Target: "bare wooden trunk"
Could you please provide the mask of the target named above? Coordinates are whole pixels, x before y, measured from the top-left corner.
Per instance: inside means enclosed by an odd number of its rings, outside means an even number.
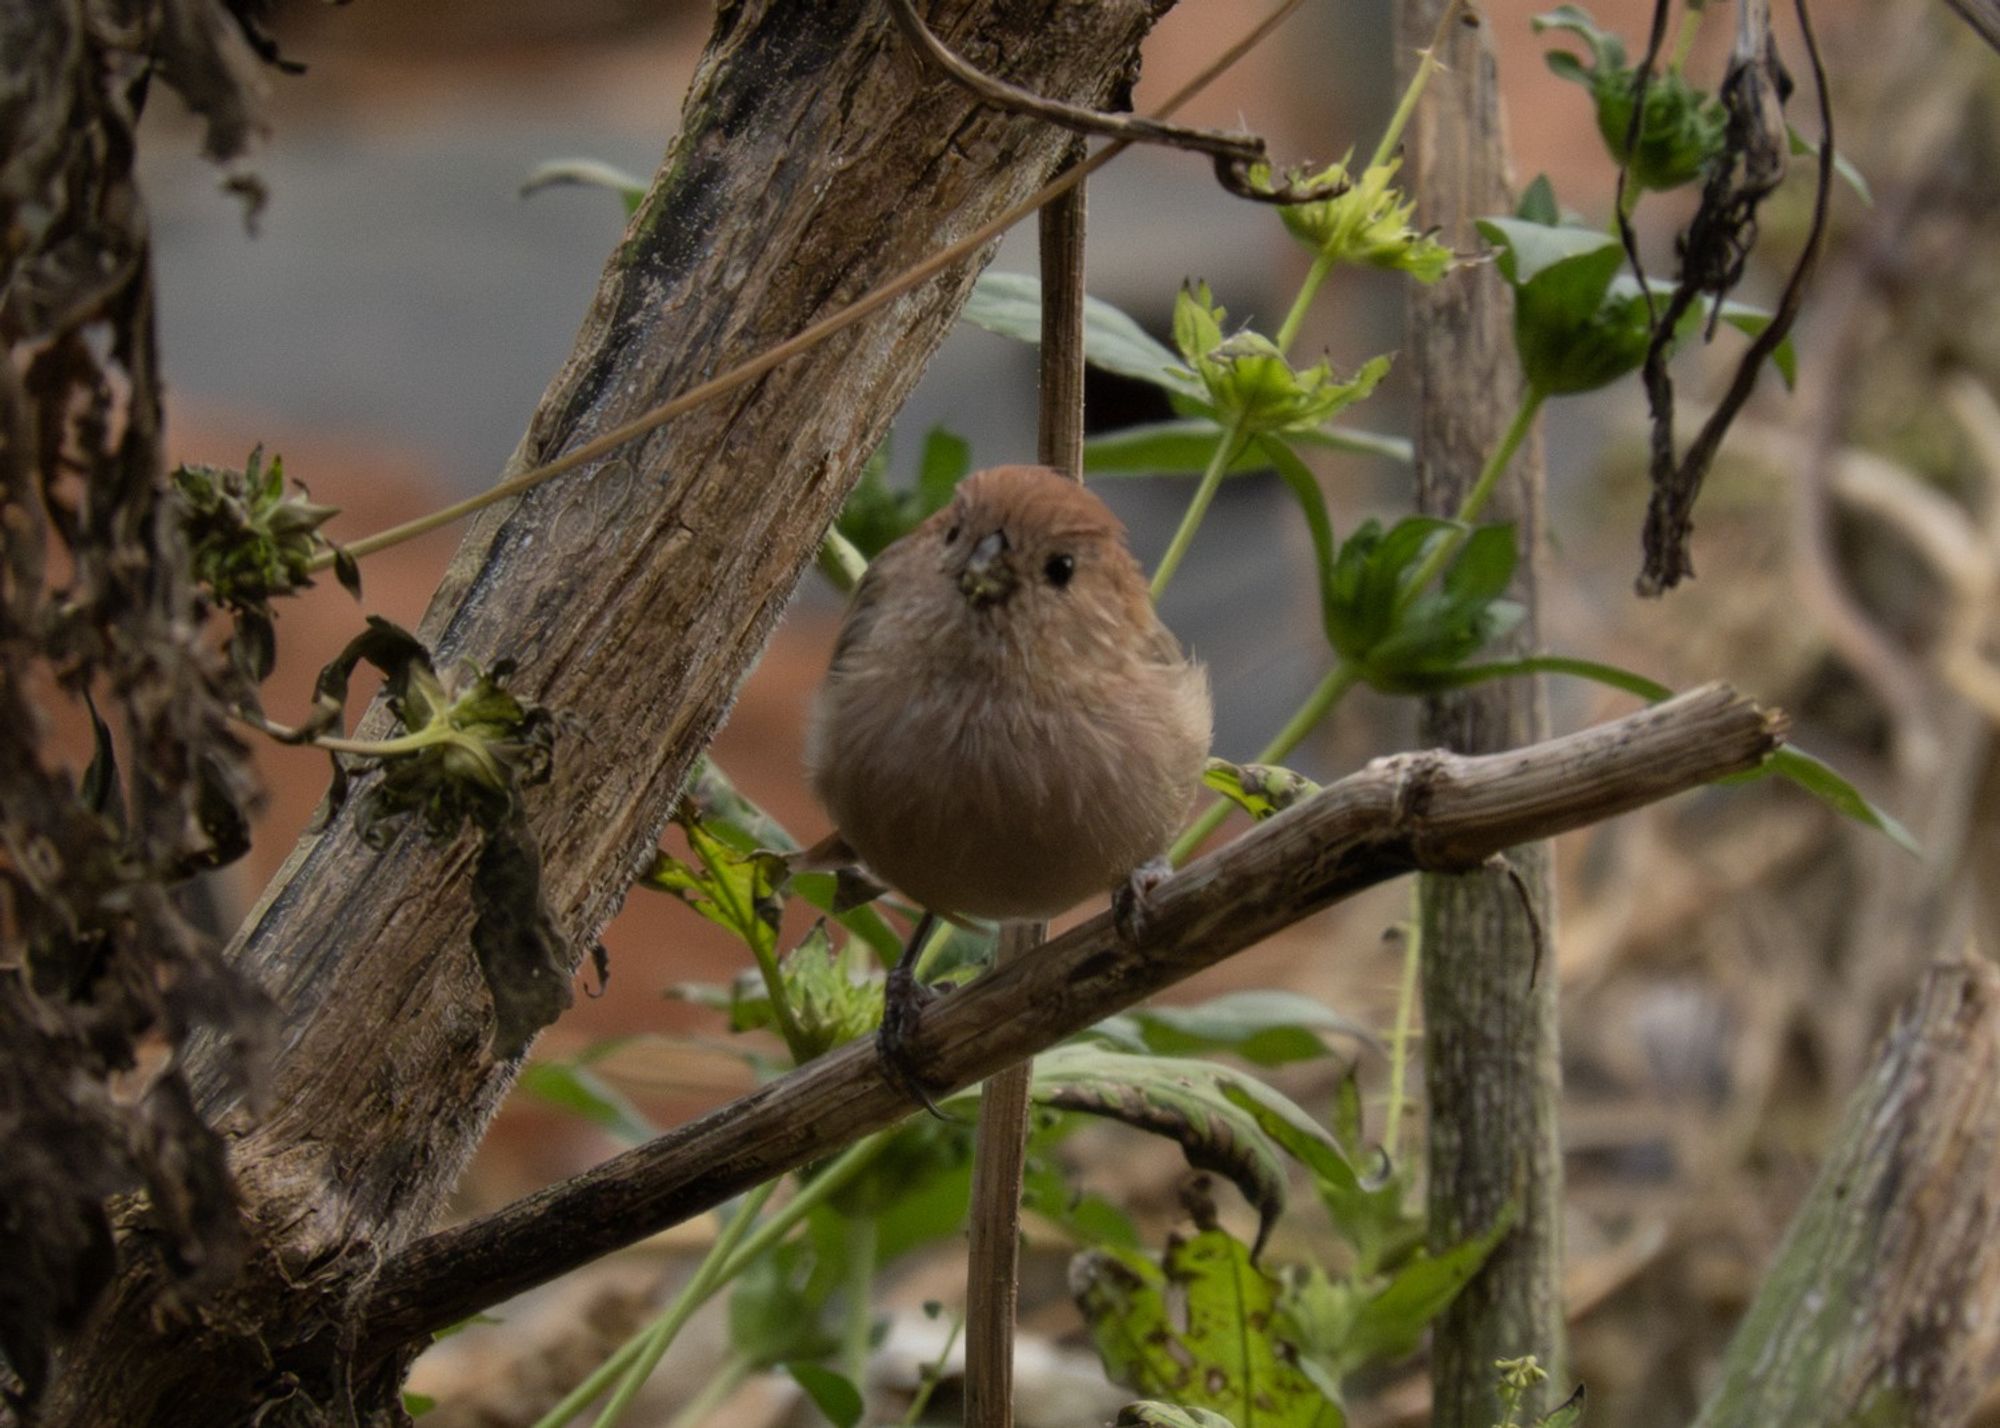
[[[1827,1424],[1904,1424],[1943,1428],[1965,1421],[2000,1366],[2000,1131],[2000,973],[1990,963],[1967,961],[1933,967],[1900,1016],[1872,1073],[1848,1104],[1839,1136],[1726,1355],[1718,1384],[1696,1428],[1814,1428]]]
[[[470,531],[421,628],[441,661],[517,659],[521,688],[569,720],[551,784],[529,796],[557,925],[580,952],[617,907],[694,759],[720,722],[861,465],[956,314],[978,265],[969,262],[762,378],[594,464],[487,513]],[[161,1314],[146,1253],[128,1238],[129,1271],[63,1366],[45,1409],[49,1425],[320,1421],[386,1409],[394,1379],[350,1384],[351,1307],[385,1257],[429,1226],[517,1069],[487,1053],[491,1006],[467,945],[469,843],[438,849],[413,832],[380,852],[359,841],[350,812],[299,845],[247,924],[234,955],[281,1003],[283,1046],[262,1120],[211,1104],[241,1122],[233,1163],[259,1243],[249,1271],[211,1307],[190,1317]],[[544,462],[777,342],[1000,213],[1044,179],[1070,143],[1065,133],[981,110],[916,65],[879,9],[860,0],[748,0],[722,4],[673,147],[608,267],[571,356],[537,408],[514,467]],[[937,0],[930,21],[959,51],[1019,84],[1100,105],[1132,82],[1140,39],[1171,0]]]
[[[1428,1191],[1432,1247],[1447,1246],[1489,1227],[1508,1205],[1518,1202],[1516,1226],[1433,1329],[1433,1382],[1436,1428],[1486,1428],[1496,1419],[1494,1360],[1534,1353],[1559,1382],[1564,1348],[1560,1295],[1562,1172],[1558,1123],[1560,1078],[1553,950],[1535,948],[1534,923],[1553,936],[1554,902],[1546,844],[1507,852],[1534,908],[1531,918],[1512,879],[1499,870],[1422,880],[1421,951],[1429,1116]],[[1420,398],[1416,443],[1420,508],[1447,517],[1455,511],[1514,413],[1522,387],[1510,332],[1511,302],[1497,273],[1483,265],[1410,290],[1408,351]],[[1410,163],[1418,216],[1460,252],[1479,247],[1473,220],[1511,208],[1493,47],[1487,25],[1452,24],[1416,122]],[[1540,679],[1498,681],[1424,701],[1423,741],[1467,752],[1491,752],[1546,738],[1548,722]],[[1507,643],[1518,652],[1534,649],[1542,483],[1538,442],[1529,442],[1496,493],[1487,519],[1516,521],[1522,557],[1513,595],[1529,613]],[[1405,57],[1430,42],[1445,7],[1441,0],[1406,0],[1398,6],[1398,39]]]

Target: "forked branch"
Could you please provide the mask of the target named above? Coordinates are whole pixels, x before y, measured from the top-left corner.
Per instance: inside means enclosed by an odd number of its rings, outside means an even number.
[[[1382,759],[1198,861],[1156,889],[1137,942],[1122,942],[1108,915],[1099,915],[925,1010],[912,1039],[930,1085],[958,1089],[1013,1064],[1345,897],[1410,870],[1469,871],[1496,852],[1585,825],[1757,765],[1783,742],[1784,718],[1712,684],[1622,719],[1522,749],[1477,758],[1432,751]],[[813,1163],[914,1110],[881,1072],[871,1040],[848,1045],[681,1128],[492,1214],[417,1242],[388,1261],[369,1294],[362,1315],[365,1347],[380,1354],[708,1209],[779,1174]]]

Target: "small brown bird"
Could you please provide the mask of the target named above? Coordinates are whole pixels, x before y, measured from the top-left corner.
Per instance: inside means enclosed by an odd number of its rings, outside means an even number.
[[[962,482],[951,504],[879,554],[856,591],[815,707],[807,755],[811,781],[847,844],[871,872],[932,913],[1008,920],[1045,919],[1094,894],[1126,887],[1134,873],[1160,860],[1196,799],[1212,732],[1207,678],[1157,617],[1119,521],[1095,494],[1048,467],[1004,466],[975,473]]]

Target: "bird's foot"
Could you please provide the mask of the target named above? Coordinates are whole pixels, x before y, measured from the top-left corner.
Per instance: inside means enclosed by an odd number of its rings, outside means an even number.
[[[1124,883],[1112,893],[1111,908],[1114,926],[1121,941],[1129,947],[1136,947],[1143,941],[1147,931],[1152,895],[1174,872],[1171,864],[1163,855],[1150,860],[1133,871]]]
[[[939,992],[917,981],[913,968],[898,963],[886,976],[883,1017],[877,1035],[877,1052],[885,1077],[905,1096],[922,1104],[938,1120],[950,1122],[957,1120],[941,1111],[921,1078],[913,1054],[912,1038],[922,1009],[939,998]]]

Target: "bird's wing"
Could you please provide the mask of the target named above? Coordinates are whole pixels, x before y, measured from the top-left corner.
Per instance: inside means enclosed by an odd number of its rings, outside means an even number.
[[[882,612],[881,598],[885,587],[882,573],[882,558],[878,557],[867,569],[856,587],[835,644],[829,673],[835,677],[845,672],[850,658],[865,642],[870,629]]]

